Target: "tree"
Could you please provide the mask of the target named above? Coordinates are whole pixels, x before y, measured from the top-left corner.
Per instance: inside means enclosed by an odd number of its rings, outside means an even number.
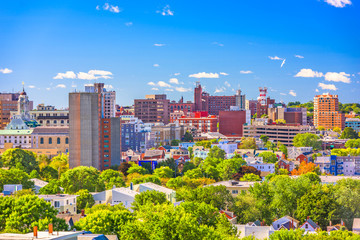
[[[268,163],[275,163],[279,160],[278,159],[275,153],[269,152],[262,152],[259,154],[260,155],[258,156],[263,158],[263,162]]]
[[[194,140],[192,134],[188,131],[186,131],[184,137],[184,142],[193,142]]]
[[[138,165],[133,165],[128,169],[127,173],[130,174],[134,173],[138,173],[143,175],[148,173],[148,171],[144,168]]]
[[[360,148],[360,139],[350,139],[345,143],[345,147],[348,148]]]
[[[23,189],[18,191],[17,191],[12,195],[16,198],[19,198],[26,195],[35,195],[34,191],[31,189]]]
[[[31,171],[35,170],[39,171],[39,167],[38,164],[36,160],[36,154],[30,151],[25,150],[17,148],[10,148],[12,149],[8,149],[2,154],[1,159],[3,163],[3,166],[11,168],[18,168],[25,171],[27,174],[31,173]]]
[[[169,179],[169,180],[166,184],[167,187],[172,189],[176,189],[175,190],[184,186],[186,186],[186,182],[185,182],[184,178],[179,176],[179,177]]]
[[[29,176],[31,180],[32,179],[35,178],[40,179],[40,175],[38,171],[36,170],[32,170]]]
[[[237,173],[232,176],[234,180],[235,179],[238,180],[242,178],[245,174],[250,173],[256,174],[256,175],[260,176],[261,172],[261,171],[258,170],[254,167],[250,166],[242,166]]]
[[[268,142],[267,141],[269,140],[269,137],[266,135],[261,135],[260,138],[264,144]]]
[[[175,172],[175,176],[179,175],[179,169],[176,162],[174,158],[169,158],[164,161],[160,161],[162,162],[158,163],[157,168],[164,167],[168,167]]]
[[[325,127],[321,126],[318,126],[317,130],[318,129],[320,131],[325,131]]]
[[[340,139],[358,139],[359,137],[355,130],[354,129],[350,127],[346,127],[343,131],[340,137]]]
[[[47,155],[43,154],[39,155],[38,155],[36,159],[36,160],[38,163],[40,169],[41,169],[49,165],[50,164],[50,160]]]
[[[320,140],[319,136],[309,133],[301,133],[303,134],[298,134],[294,137],[293,141],[293,145],[296,147],[311,147],[315,150],[320,150],[321,148],[322,143]]]
[[[282,119],[278,119],[274,122],[276,122],[276,124],[286,124],[286,120]]]
[[[119,171],[123,173],[124,176],[127,176],[128,174],[127,172],[128,170],[131,166],[132,165],[126,162],[122,162],[119,167]]]
[[[256,142],[254,138],[242,138],[241,141],[241,145],[240,143],[239,149],[256,149]]]
[[[46,195],[62,193],[62,191],[60,187],[60,184],[58,180],[51,180],[48,184],[41,188],[40,187],[39,194]]]
[[[284,154],[287,159],[288,156],[287,147],[283,144],[279,142],[276,144],[278,145],[278,149]]]
[[[189,178],[196,179],[196,178],[200,178],[204,177],[203,173],[200,168],[194,168],[196,169],[189,170],[183,175],[186,176]]]
[[[0,197],[0,231],[2,231],[4,230],[6,226],[6,222],[10,215],[11,215],[15,200],[13,197]]]
[[[34,184],[33,182],[29,180],[29,175],[25,172],[21,170],[17,169],[11,169],[7,170],[3,169],[0,169],[0,190],[2,193],[3,189],[3,185],[8,184],[22,184],[24,190],[25,189],[30,189],[34,188]]]
[[[38,225],[41,219],[48,219],[52,222],[54,222],[58,219],[56,218],[57,210],[52,207],[50,203],[33,195],[26,195],[19,198],[15,199],[12,209],[12,211],[6,221],[6,231],[18,231],[24,233],[32,231],[32,226]],[[65,229],[57,229],[55,224],[54,230],[67,230]],[[65,226],[61,225],[63,227]]]
[[[58,175],[60,176],[64,173],[69,169],[68,156],[68,154],[63,154],[63,153],[61,154],[56,156],[51,159],[49,166],[53,168],[58,171]]]
[[[245,174],[240,180],[241,181],[247,181],[251,182],[256,181],[261,181],[261,179],[258,175],[251,173],[247,173],[249,174]]]
[[[300,175],[313,172],[314,173],[320,174],[320,169],[315,164],[311,162],[307,163],[304,161],[302,162],[301,162],[299,167],[297,168],[299,169],[294,168],[292,172],[291,171],[292,175]]]
[[[152,175],[140,175],[137,177],[132,179],[132,183],[134,184],[138,184],[147,182],[151,182],[156,184],[161,185],[161,181],[159,177]]]
[[[169,145],[174,146],[179,146],[179,145],[181,141],[177,139],[173,139],[172,141],[171,139],[171,144]]]
[[[167,202],[166,196],[165,193],[160,192],[154,190],[142,192],[139,194],[135,195],[134,201],[132,205],[133,206],[132,209],[136,211],[137,210],[139,210],[141,206],[148,204],[154,204],[152,205],[161,204]]]
[[[228,180],[232,178],[232,176],[238,172],[241,166],[246,165],[246,161],[244,161],[241,157],[239,158],[226,159],[222,161],[216,166],[218,171],[220,174],[220,178],[224,180]]]
[[[226,155],[226,152],[222,149],[217,146],[215,146],[211,148],[207,156],[207,158],[214,158],[221,159],[225,159]]]
[[[340,134],[341,133],[341,129],[339,127],[335,127],[334,126],[333,131],[339,133]]]
[[[78,214],[82,210],[86,208],[91,208],[95,203],[93,196],[89,192],[87,189],[82,189],[75,194],[79,196],[76,199],[76,203]]]
[[[58,179],[59,175],[58,176],[58,171],[50,166],[46,166],[40,170],[40,174],[41,178],[45,181],[49,181],[51,180]]]
[[[230,210],[234,212],[237,217],[238,224],[239,223],[244,223],[253,222],[257,220],[261,219],[261,213],[257,207],[256,205],[257,199],[255,199],[252,195],[248,193],[243,193],[245,194],[238,194],[234,200],[234,204]]]
[[[182,174],[186,173],[188,170],[191,170],[196,168],[195,164],[191,162],[185,162],[181,171]]]
[[[93,167],[80,166],[69,170],[62,174],[60,180],[60,184],[64,189],[66,193],[72,194],[77,192],[82,189],[86,189],[90,192],[102,191],[105,189],[105,185],[103,181],[101,181],[99,171]]]
[[[211,142],[206,140],[201,140],[203,141],[199,141],[195,143],[195,146],[202,146],[206,149],[210,149],[211,147]]]
[[[165,167],[156,168],[154,171],[154,175],[160,178],[169,178],[173,177],[174,173],[174,171],[167,166]]]
[[[106,169],[108,170],[104,170],[100,175],[100,178],[103,182],[104,180],[105,187],[106,189],[110,189],[114,187],[112,186],[119,187],[123,187],[125,186],[124,175],[120,172],[110,169]]]

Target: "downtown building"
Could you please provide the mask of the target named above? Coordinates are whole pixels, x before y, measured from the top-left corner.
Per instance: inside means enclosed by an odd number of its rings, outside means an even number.
[[[326,129],[332,129],[336,127],[340,128],[342,131],[345,127],[345,115],[339,111],[339,106],[338,95],[333,95],[326,93],[327,94],[317,95],[314,98],[314,126],[318,128],[320,126]]]
[[[288,108],[280,106],[281,107],[273,107],[268,109],[268,113],[269,119],[270,119],[274,122],[277,120],[284,120],[288,124],[294,124],[307,125],[307,109],[305,108]]]
[[[106,119],[105,112],[110,112],[109,108],[105,108],[106,102],[106,96],[103,83],[94,83],[94,92],[90,91],[86,92],[74,92],[69,94],[69,116],[70,132],[69,155],[69,165],[71,169],[78,166],[91,166],[101,170],[109,169],[111,165],[120,164],[121,154],[121,125],[120,118],[111,117]]]
[[[237,107],[231,107],[230,110],[224,111],[220,111],[219,114],[219,132],[227,137],[242,137],[243,135],[243,125],[245,124],[250,125],[251,123],[251,111],[249,110],[241,110]]]
[[[134,116],[146,123],[162,123],[166,124],[169,123],[170,117],[170,100],[166,99],[166,94],[158,94],[154,95],[146,95],[145,99],[135,99],[134,102]]]

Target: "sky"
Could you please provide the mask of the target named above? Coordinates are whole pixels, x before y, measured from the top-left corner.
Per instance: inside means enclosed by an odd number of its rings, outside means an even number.
[[[239,87],[248,99],[255,99],[259,96],[258,87],[267,87],[269,96],[280,102],[300,101],[305,102],[312,100],[315,95],[327,92],[339,95],[340,103],[360,102],[360,2],[356,0],[230,0],[223,1],[129,0],[104,1],[98,0],[75,1],[67,0],[25,1],[0,1],[0,92],[16,92],[21,90],[23,81],[30,99],[36,104],[42,103],[60,108],[68,107],[68,92],[84,90],[84,85],[103,81],[108,89],[117,91],[116,102],[121,105],[132,105],[134,99],[144,98],[146,94],[167,94],[170,100],[178,100],[183,96],[185,100],[193,100],[193,89],[196,81],[200,81],[204,89],[212,95],[233,95]]]

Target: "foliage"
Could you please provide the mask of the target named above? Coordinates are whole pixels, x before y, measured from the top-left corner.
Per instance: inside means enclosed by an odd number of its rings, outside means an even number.
[[[352,139],[348,140],[345,144],[345,147],[348,148],[360,148],[360,139]]]
[[[195,143],[195,146],[202,146],[206,149],[210,149],[211,147],[211,142],[206,140],[201,140],[203,141],[199,141]]]
[[[260,141],[261,139],[264,144],[269,140],[269,137],[266,135],[261,135],[260,137]]]
[[[77,211],[79,212],[84,209],[87,208],[92,207],[95,203],[95,201],[93,197],[89,192],[87,189],[82,189],[75,194],[78,195],[78,196],[76,200]]]
[[[175,159],[171,158],[169,158],[164,161],[160,161],[162,162],[158,163],[157,168],[164,167],[168,167],[172,170],[173,170],[175,174],[176,175],[174,176],[179,175],[179,170],[176,162]]]
[[[162,204],[166,202],[167,202],[166,196],[165,193],[160,192],[153,190],[149,191],[146,191],[136,195],[134,201],[132,205],[133,206],[132,209],[136,211],[137,210],[138,210],[144,205],[149,204],[149,203],[154,205],[158,204]]]
[[[138,184],[147,182],[151,182],[159,185],[161,184],[161,181],[159,177],[152,175],[140,175],[136,178],[132,178],[132,183],[134,184]]]
[[[36,160],[36,154],[30,151],[25,150],[17,148],[10,148],[12,149],[8,149],[2,154],[1,158],[4,167],[15,168],[21,169],[22,170],[29,174],[29,173],[34,170],[39,170],[39,168],[38,164]]]
[[[301,162],[299,167],[294,169],[293,170],[291,173],[293,175],[300,175],[313,172],[314,173],[320,174],[320,169],[314,163],[310,162],[306,163],[306,161],[302,161],[304,162]]]
[[[7,170],[3,169],[0,169],[0,190],[2,193],[3,189],[3,185],[8,184],[22,184],[24,190],[25,189],[30,189],[34,188],[34,184],[33,182],[29,180],[29,175],[25,172],[21,170],[17,169],[11,169]]]
[[[359,137],[359,136],[356,131],[352,128],[350,127],[346,127],[341,134],[340,139],[358,139]]]
[[[128,174],[127,170],[128,172],[128,170],[131,166],[132,165],[126,162],[122,162],[119,167],[119,171],[123,173],[124,176],[127,176]]]
[[[220,175],[220,178],[223,180],[228,180],[232,178],[232,176],[238,172],[241,166],[246,165],[246,163],[241,157],[239,158],[226,159],[222,161],[217,165],[217,169]]]
[[[38,171],[36,170],[32,170],[29,176],[30,180],[31,179],[35,178],[40,179],[40,175]]]
[[[225,159],[226,155],[226,152],[217,146],[213,146],[210,150],[207,156],[207,158],[212,158]]]
[[[98,191],[99,192],[105,190],[105,186],[104,182],[100,179],[100,175],[98,170],[93,167],[80,166],[69,170],[62,174],[60,179],[60,183],[66,193],[72,194],[78,192],[79,190],[86,189],[90,192],[94,192]]]
[[[173,141],[172,139],[170,145],[173,146],[179,146],[179,145],[181,141],[177,139],[173,139]]]
[[[196,169],[189,170],[183,175],[186,176],[186,177],[194,179],[203,177],[204,175],[200,168],[194,168]]]
[[[334,126],[333,131],[339,133],[340,134],[341,133],[341,129],[339,127],[335,127]]]
[[[59,175],[58,176],[58,171],[52,167],[50,166],[46,166],[40,170],[40,174],[41,178],[45,181],[49,181],[51,180],[58,179]]]
[[[16,198],[19,198],[26,195],[35,195],[35,192],[31,189],[23,189],[18,191],[17,191],[12,195]]]
[[[237,195],[234,201],[234,205],[232,206],[231,211],[233,211],[238,218],[237,219],[239,223],[244,223],[253,222],[259,219],[261,219],[261,213],[259,209],[257,208],[256,203],[257,202],[255,198],[250,194],[245,192]]]
[[[133,165],[128,169],[127,173],[130,174],[134,173],[138,173],[143,175],[148,173],[147,169],[144,168],[138,165]]]
[[[286,120],[282,119],[278,119],[274,122],[276,122],[276,124],[286,124]]]
[[[241,181],[250,181],[248,182],[257,181],[261,181],[261,178],[257,175],[252,173],[248,173],[244,175],[240,180]]]
[[[51,180],[47,185],[43,187],[39,190],[39,194],[45,195],[54,194],[62,193],[62,191],[60,187],[60,184],[58,180]]]
[[[293,141],[293,145],[296,147],[311,147],[315,150],[320,150],[322,142],[320,140],[319,136],[309,133],[301,133],[303,134],[298,134],[294,137]]]
[[[12,212],[12,210],[15,200],[13,197],[0,197],[0,231],[2,231],[5,229],[6,223],[7,220]]]
[[[288,155],[287,147],[283,144],[279,142],[278,141],[277,147],[278,145],[278,150],[282,152],[284,154],[287,159]]]
[[[108,170],[104,170],[100,175],[100,178],[103,182],[104,180],[105,187],[106,189],[110,189],[114,187],[112,186],[119,187],[124,187],[125,185],[124,176],[121,172],[110,169],[106,169]]]
[[[256,149],[256,142],[254,138],[242,138],[241,141],[241,145],[240,143],[239,149]]]
[[[352,148],[349,148],[345,149],[332,149],[331,151],[331,155],[344,156],[349,156],[347,155],[354,156],[360,156],[360,148],[356,149]]]
[[[192,134],[188,131],[186,131],[183,140],[184,138],[184,142],[193,142],[194,140]]]
[[[61,154],[56,156],[52,158],[50,164],[48,165],[58,171],[58,175],[60,176],[64,173],[69,169],[68,154],[63,154],[63,153]]]
[[[259,177],[261,173],[262,172],[258,170],[254,167],[250,166],[242,166],[237,173],[232,176],[232,178],[237,180],[241,179],[244,175],[248,173],[252,173],[258,175]]]
[[[195,164],[191,162],[185,162],[182,169],[181,173],[183,174],[187,172],[188,170],[192,170],[192,169],[196,168]]]
[[[174,171],[167,166],[165,167],[156,168],[154,171],[154,175],[160,178],[170,178],[174,176]]]
[[[36,160],[38,164],[40,169],[41,169],[49,165],[50,164],[50,160],[47,155],[43,154],[39,155],[38,155],[36,159]]]
[[[269,152],[262,152],[259,154],[260,155],[258,156],[263,158],[263,162],[266,163],[275,163],[279,160],[278,159],[275,153]]]

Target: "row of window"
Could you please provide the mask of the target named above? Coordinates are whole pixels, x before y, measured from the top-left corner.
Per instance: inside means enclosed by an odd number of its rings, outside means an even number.
[[[52,137],[49,137],[48,140],[48,144],[52,144],[53,142],[53,141]],[[57,145],[58,144],[61,144],[61,139],[59,136],[56,140]],[[42,136],[40,139],[40,144],[44,144],[44,139]],[[65,138],[65,144],[69,144],[69,139],[67,138]]]

